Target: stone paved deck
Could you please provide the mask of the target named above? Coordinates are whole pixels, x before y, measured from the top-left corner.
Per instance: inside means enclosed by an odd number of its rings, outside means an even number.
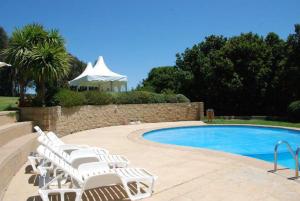
[[[94,146],[100,146],[111,151],[109,152],[125,155],[131,162],[131,166],[143,167],[159,177],[155,184],[153,197],[144,200],[151,201],[196,201],[200,200],[211,201],[295,201],[300,199],[300,185],[299,181],[288,180],[284,174],[276,174],[266,172],[272,168],[272,164],[257,160],[231,154],[201,149],[197,149],[181,147],[170,145],[164,145],[143,140],[141,135],[144,131],[159,128],[177,126],[198,125],[203,124],[200,122],[175,122],[171,123],[159,123],[108,127],[84,131],[64,137],[63,140],[70,143],[86,144]],[[39,200],[37,193],[37,188],[34,184],[36,177],[33,175],[24,173],[26,165],[24,165],[12,180],[4,197],[4,201],[30,201]],[[85,193],[84,200],[90,200],[94,201],[103,200],[124,200],[124,195],[113,195],[114,189],[103,189]]]

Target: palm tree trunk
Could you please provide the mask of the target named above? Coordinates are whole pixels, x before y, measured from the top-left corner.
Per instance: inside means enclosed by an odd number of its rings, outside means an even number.
[[[19,81],[20,93],[20,100],[19,105],[20,107],[24,106],[25,94],[25,82],[22,80]]]
[[[45,83],[43,79],[42,79],[40,84],[41,88],[41,95],[40,93],[41,97],[40,96],[42,104],[43,108],[45,105],[45,91],[46,93]]]
[[[16,95],[16,89],[15,82],[16,81],[12,80],[12,86],[11,93],[14,98]]]
[[[11,85],[12,83],[11,88],[11,94],[13,97],[16,96],[15,89],[15,80],[14,82],[15,78],[15,72],[13,68],[11,68]]]

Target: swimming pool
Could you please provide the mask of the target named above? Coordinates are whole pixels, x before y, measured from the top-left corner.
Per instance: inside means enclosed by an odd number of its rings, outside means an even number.
[[[148,132],[143,135],[145,139],[161,143],[203,148],[204,148],[227,152],[238,154],[266,161],[273,162],[274,156],[274,145],[280,140],[284,140],[290,143],[290,144],[294,151],[300,144],[300,131],[288,129],[266,127],[254,126],[227,126],[203,126],[183,127],[163,129]],[[294,161],[292,158],[285,145],[281,145],[278,150],[278,164],[287,167],[295,169]]]

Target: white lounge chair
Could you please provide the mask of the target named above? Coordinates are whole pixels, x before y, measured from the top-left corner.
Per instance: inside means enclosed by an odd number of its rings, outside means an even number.
[[[111,169],[106,165],[102,163],[89,163],[80,165],[77,169],[68,164],[62,159],[44,146],[40,145],[37,149],[38,154],[53,163],[61,172],[58,174],[48,182],[44,182],[42,186],[39,190],[39,193],[43,201],[49,201],[49,194],[60,194],[61,200],[64,201],[65,193],[75,193],[76,195],[75,201],[80,201],[83,193],[85,190],[97,188],[105,186],[122,185],[128,196],[132,200],[137,200],[151,196],[154,184],[155,177],[143,168],[125,168]],[[71,179],[71,185],[68,187],[62,187],[61,181],[66,181],[67,179]],[[44,173],[42,181],[48,181],[47,174]],[[135,183],[136,187],[134,191],[128,186]],[[48,172],[46,170],[40,172]],[[42,169],[44,167],[38,167]]]
[[[109,165],[109,167],[114,168],[119,168],[123,167],[123,168],[128,166],[129,162],[125,156],[108,154],[100,152],[96,149],[82,149],[76,150],[70,153],[66,152],[58,146],[55,146],[54,143],[44,136],[38,136],[38,141],[43,145],[62,158],[68,163],[75,168],[84,163],[95,162],[103,162]]]
[[[96,149],[100,152],[106,152],[108,155],[108,151],[106,149],[95,147],[91,147],[87,145],[68,144],[65,143],[52,132],[48,132],[47,134],[41,130],[38,126],[35,126],[34,128],[39,136],[43,136],[47,138],[53,142],[56,146],[58,146],[65,151],[69,153],[75,150],[82,149],[89,149],[91,148],[95,150]]]
[[[43,136],[43,137],[48,139],[53,142],[53,144],[59,147],[59,149],[64,151],[68,153],[71,153],[72,151],[79,150],[85,150],[87,154],[88,153],[105,154],[109,154],[108,150],[101,148],[95,147],[91,147],[87,145],[86,145],[66,144],[57,137],[54,133],[50,132],[47,134],[42,131],[38,126],[35,126],[34,128],[37,132],[38,136]],[[29,162],[33,170],[33,172],[38,173],[39,173],[37,166],[42,162],[43,158],[38,155],[37,153],[33,152],[31,152],[28,157]]]

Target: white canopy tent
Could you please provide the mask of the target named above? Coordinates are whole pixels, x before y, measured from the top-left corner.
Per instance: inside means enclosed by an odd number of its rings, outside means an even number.
[[[80,87],[87,87],[88,90],[89,88],[90,87],[95,87],[99,89],[101,91],[109,91],[114,92],[119,91],[117,92],[123,91],[127,91],[127,76],[121,75],[111,71],[106,65],[102,56],[100,56],[97,62],[94,67],[93,67],[91,63],[89,62],[85,70],[77,77],[69,82],[69,85],[77,87],[77,89]]]

